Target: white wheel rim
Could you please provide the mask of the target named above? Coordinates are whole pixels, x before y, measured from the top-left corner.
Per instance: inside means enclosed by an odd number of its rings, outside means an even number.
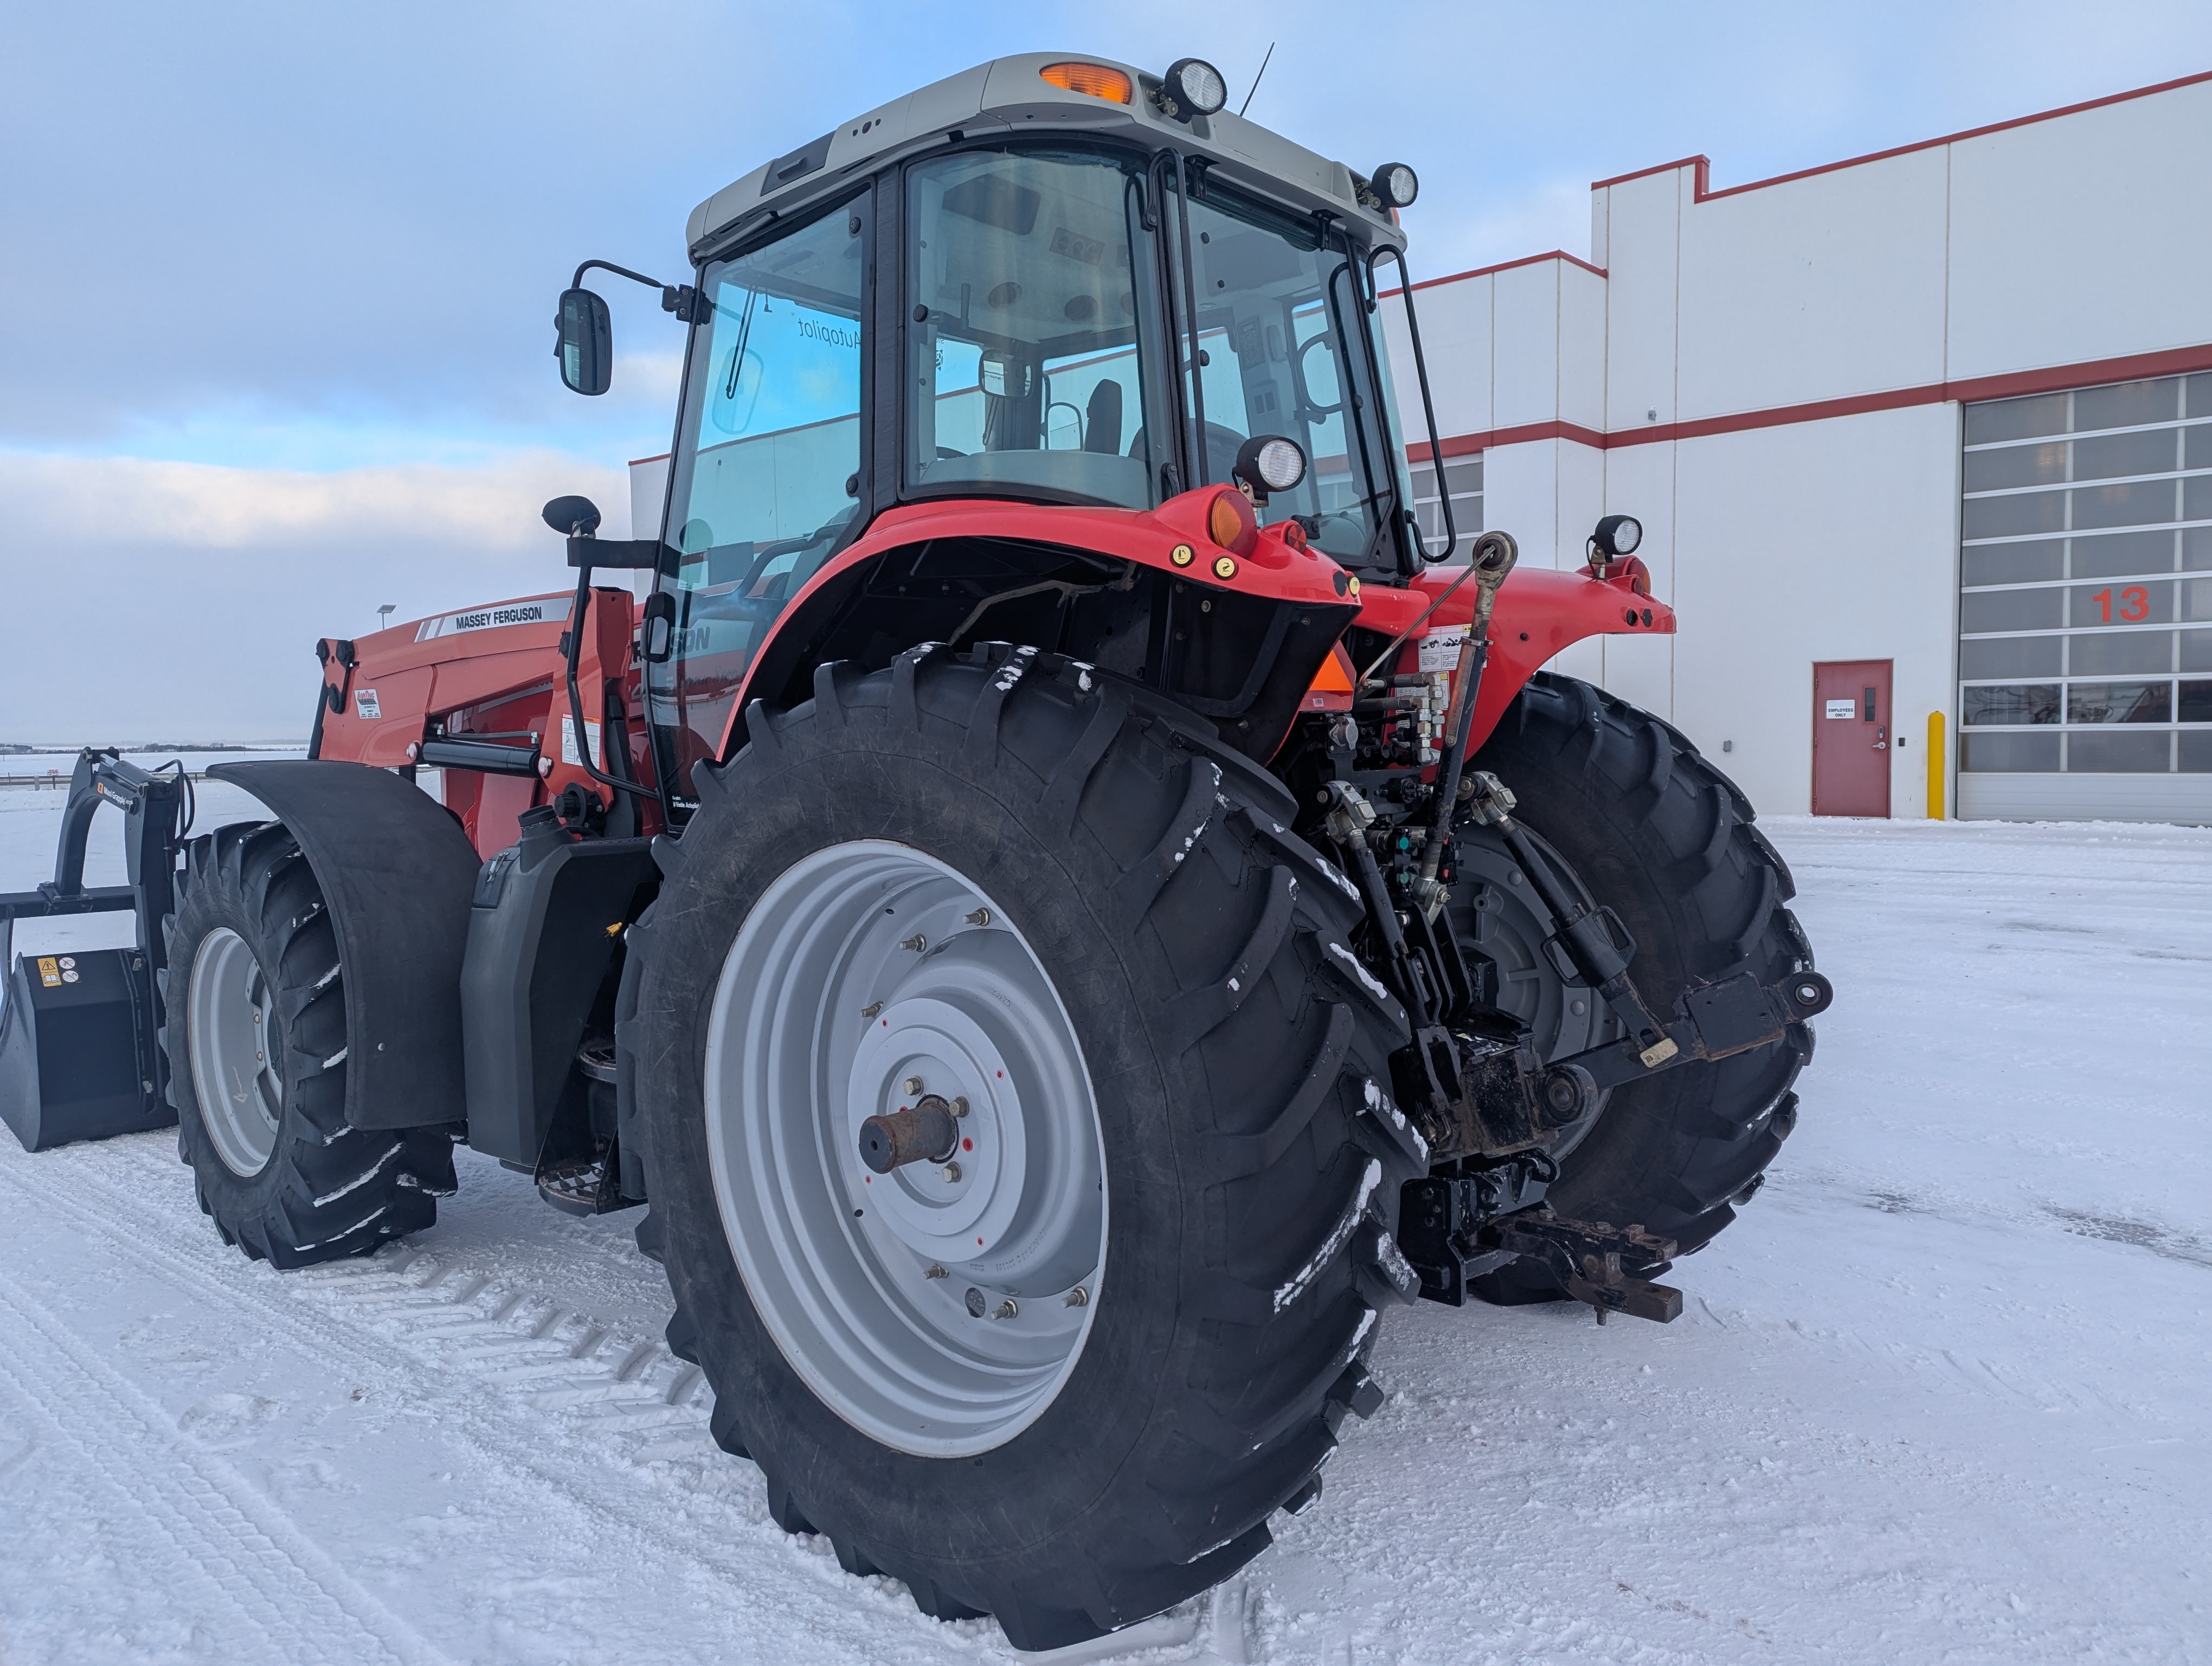
[[[203,939],[193,958],[186,1003],[186,1035],[191,1075],[200,1118],[222,1163],[242,1178],[251,1178],[266,1168],[275,1148],[283,1106],[282,1049],[274,994],[252,949],[235,931],[218,927]]]
[[[860,840],[817,851],[780,875],[752,909],[726,959],[714,996],[703,1066],[706,1126],[715,1195],[728,1241],[754,1304],[792,1367],[838,1416],[887,1446],[923,1456],[971,1456],[1008,1442],[1046,1410],[1071,1375],[1095,1315],[1107,1239],[1103,1142],[1088,1072],[1065,1006],[1018,926],[974,882],[938,859],[902,844]],[[905,1085],[915,1078],[947,1101],[966,1099],[953,1177],[932,1161],[872,1174],[859,1156],[860,1123],[915,1103]]]

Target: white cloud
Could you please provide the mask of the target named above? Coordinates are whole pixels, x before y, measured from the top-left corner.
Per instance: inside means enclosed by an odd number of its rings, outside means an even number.
[[[380,605],[395,604],[397,623],[477,603],[566,588],[574,581],[560,541],[538,517],[547,497],[581,490],[605,510],[608,537],[628,532],[628,483],[619,468],[545,451],[514,454],[477,469],[415,464],[312,473],[139,459],[0,453],[0,495],[10,506],[8,608],[0,611],[0,740],[95,744],[306,735],[317,678],[313,646],[322,635],[362,635],[377,628]]]
[[[0,453],[0,485],[17,527],[114,541],[152,541],[200,548],[240,549],[378,538],[413,542],[427,539],[508,551],[542,544],[549,535],[537,512],[545,499],[581,489],[608,513],[611,534],[627,526],[628,483],[618,470],[549,452],[532,451],[477,469],[435,465],[405,465],[321,471],[264,470],[131,458]]]

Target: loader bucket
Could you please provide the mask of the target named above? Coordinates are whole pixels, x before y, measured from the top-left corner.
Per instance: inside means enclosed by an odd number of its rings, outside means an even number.
[[[0,1008],[0,1116],[27,1151],[37,1152],[70,1142],[149,1130],[175,1124],[178,1115],[158,1093],[157,1037],[145,1031],[152,1005],[145,992],[144,956],[134,948],[111,948],[17,958],[7,977],[4,1008]]]

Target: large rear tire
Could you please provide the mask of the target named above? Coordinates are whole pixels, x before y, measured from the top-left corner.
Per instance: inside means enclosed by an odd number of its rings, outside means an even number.
[[[344,1116],[348,1038],[343,970],[322,890],[299,846],[281,823],[233,824],[191,842],[175,914],[169,919],[162,1040],[170,1064],[170,1097],[179,1114],[179,1156],[194,1170],[199,1202],[225,1241],[283,1270],[370,1251],[390,1238],[433,1225],[436,1198],[455,1189],[451,1138],[441,1128],[368,1132],[349,1128]]]
[[[1288,832],[1288,796],[1189,714],[1075,664],[997,644],[959,658],[924,648],[873,676],[825,666],[811,701],[787,714],[747,713],[748,746],[724,769],[698,772],[701,800],[650,917],[632,933],[643,963],[638,1012],[619,1037],[634,1056],[651,1193],[683,1335],[715,1389],[717,1439],[760,1464],[779,1525],[829,1535],[845,1567],[903,1579],[925,1612],[948,1618],[993,1614],[1022,1649],[1077,1642],[1158,1612],[1222,1579],[1267,1546],[1271,1512],[1311,1501],[1344,1414],[1380,1403],[1364,1367],[1380,1304],[1411,1298],[1416,1281],[1391,1241],[1398,1192],[1423,1153],[1381,1087],[1406,1018],[1343,945],[1360,909],[1341,875]],[[855,1141],[863,1116],[908,1107],[940,1076],[969,1105],[953,1177],[937,1162],[871,1170]]]
[[[1795,886],[1786,865],[1753,824],[1753,810],[1741,793],[1684,737],[1658,718],[1575,678],[1540,673],[1524,689],[1474,761],[1517,794],[1519,818],[1560,853],[1596,900],[1617,911],[1638,945],[1631,974],[1651,1008],[1669,1015],[1686,988],[1750,970],[1768,986],[1814,964],[1803,932],[1786,906]],[[1793,1022],[1782,1042],[1720,1060],[1692,1063],[1614,1088],[1594,1128],[1565,1154],[1548,1200],[1559,1214],[1644,1228],[1691,1252],[1705,1246],[1753,1195],[1798,1116],[1793,1080],[1814,1052],[1810,1027]],[[1552,1276],[1524,1260],[1475,1282],[1476,1293],[1504,1304],[1565,1297]]]

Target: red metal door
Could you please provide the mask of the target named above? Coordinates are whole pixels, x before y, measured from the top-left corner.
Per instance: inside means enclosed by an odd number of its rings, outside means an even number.
[[[1887,818],[1890,815],[1890,754],[1892,660],[1815,663],[1814,669],[1812,811],[1816,815]]]

